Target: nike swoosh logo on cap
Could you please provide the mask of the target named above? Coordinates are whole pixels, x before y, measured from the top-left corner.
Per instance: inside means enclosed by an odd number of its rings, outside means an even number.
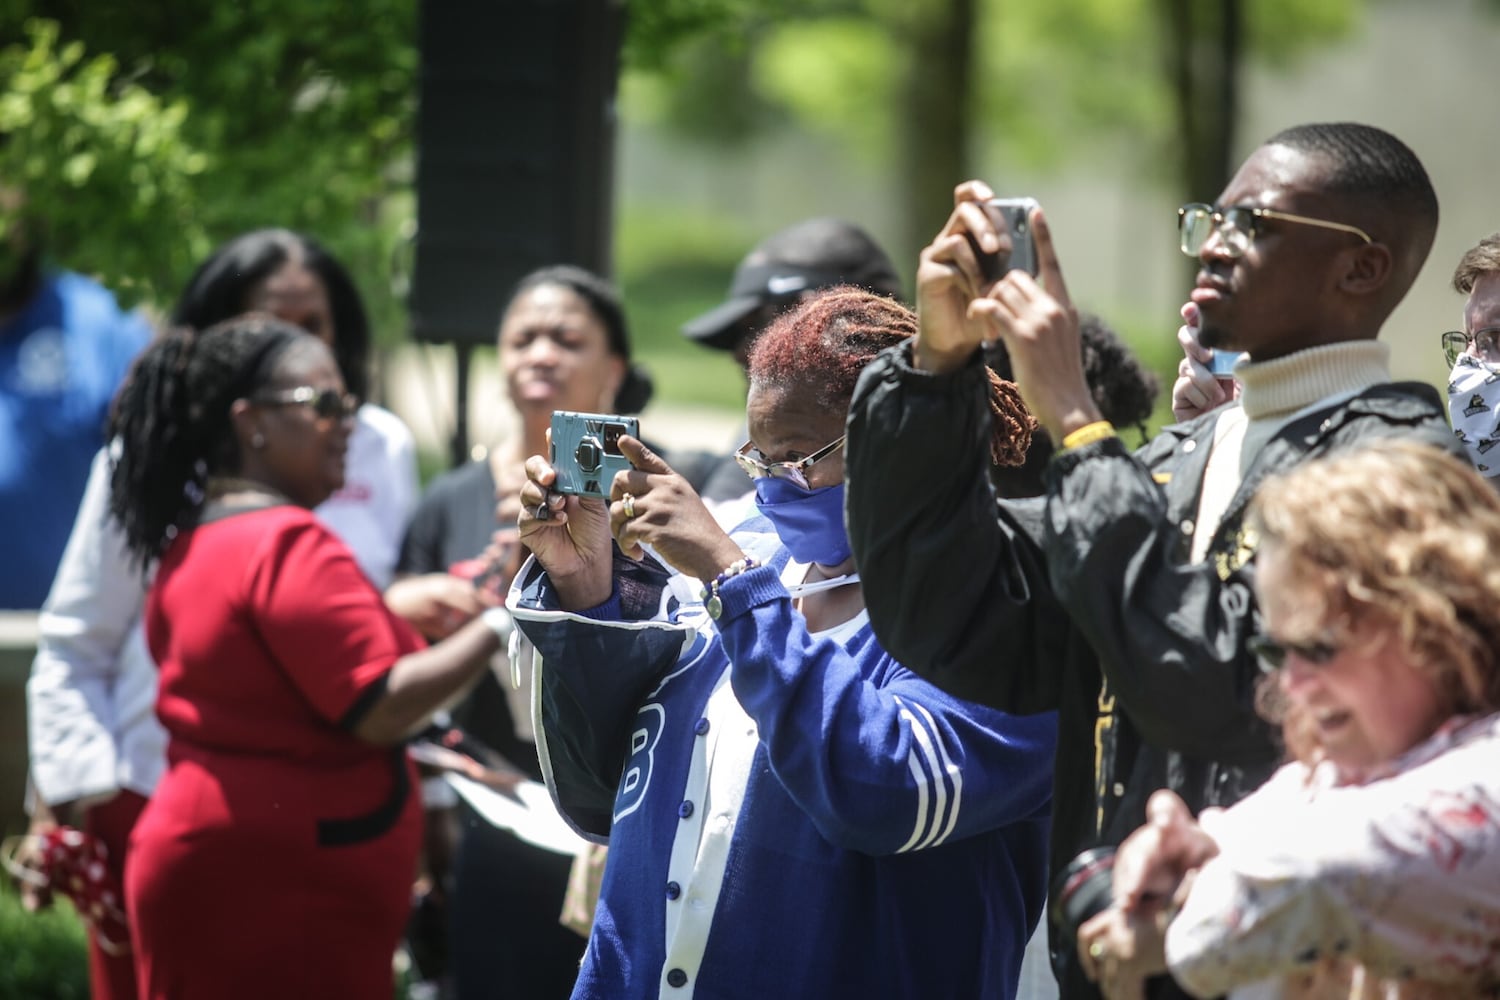
[[[792,275],[788,276],[773,276],[767,280],[767,291],[774,295],[781,295],[804,289],[808,283],[807,279],[800,275]]]

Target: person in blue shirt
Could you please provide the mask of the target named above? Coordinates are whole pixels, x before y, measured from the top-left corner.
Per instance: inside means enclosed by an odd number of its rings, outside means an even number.
[[[878,351],[915,333],[915,316],[898,302],[844,286],[810,299],[777,321],[758,342],[751,359],[747,441],[737,456],[755,484],[757,513],[729,533],[720,528],[686,481],[632,436],[619,438],[633,469],[616,473],[609,502],[555,493],[556,470],[542,455],[529,458],[519,531],[535,557],[518,578],[508,603],[521,631],[533,645],[539,754],[554,799],[578,832],[610,845],[595,921],[574,998],[1011,998],[1016,992],[1023,951],[1043,905],[1055,717],[1014,717],[950,697],[893,661],[871,632],[842,519],[844,417],[859,371]],[[1013,385],[993,379],[994,458],[1013,465],[1023,458],[1033,425]]]
[[[5,524],[5,571],[0,574],[0,609],[33,610],[43,605],[70,533],[94,456],[102,446],[110,403],[134,358],[152,338],[151,326],[139,314],[122,312],[112,294],[88,277],[65,271],[48,271],[42,266],[40,252],[34,249],[3,258],[14,263],[8,275],[0,276],[0,524]]]

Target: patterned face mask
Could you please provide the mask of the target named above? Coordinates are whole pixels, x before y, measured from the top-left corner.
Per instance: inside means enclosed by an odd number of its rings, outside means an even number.
[[[1484,477],[1500,476],[1500,390],[1500,370],[1465,353],[1457,358],[1448,384],[1449,412],[1454,432],[1465,447],[1471,462]]]

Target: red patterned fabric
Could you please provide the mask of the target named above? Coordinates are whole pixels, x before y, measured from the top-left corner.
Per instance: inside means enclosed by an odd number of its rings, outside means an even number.
[[[130,942],[120,881],[109,869],[109,851],[101,840],[83,831],[70,827],[59,826],[44,835],[37,854],[36,869],[53,893],[67,896],[73,903],[78,914],[89,926],[100,947],[113,956],[129,953]]]

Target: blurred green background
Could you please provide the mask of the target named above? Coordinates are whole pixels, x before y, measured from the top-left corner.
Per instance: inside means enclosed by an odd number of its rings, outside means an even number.
[[[769,231],[813,214],[837,214],[862,224],[913,271],[917,250],[943,222],[954,182],[979,175],[1006,193],[1039,195],[1048,206],[1077,301],[1108,318],[1166,378],[1173,372],[1175,314],[1191,272],[1175,254],[1172,211],[1183,200],[1212,200],[1236,162],[1265,135],[1300,120],[1354,118],[1382,124],[1408,140],[1429,165],[1448,212],[1430,268],[1390,327],[1398,373],[1436,381],[1444,375],[1428,340],[1457,310],[1443,285],[1449,261],[1493,226],[1468,207],[1486,203],[1498,138],[1485,127],[1455,134],[1456,115],[1432,113],[1493,90],[1500,0],[731,0],[634,0],[629,5],[619,97],[615,197],[615,273],[625,293],[641,357],[656,373],[659,405],[680,421],[702,408],[732,421],[743,392],[729,361],[681,341],[677,325],[720,299],[737,258]],[[271,0],[236,5],[190,0],[140,8],[73,0],[0,0],[0,184],[25,189],[30,220],[60,263],[100,276],[126,299],[164,306],[208,247],[245,228],[276,223],[316,233],[353,267],[378,323],[387,400],[409,420],[441,466],[441,438],[454,421],[441,377],[447,358],[412,361],[398,276],[391,272],[414,221],[418,0],[368,0],[335,7]],[[407,398],[393,382],[415,365],[419,392]],[[475,407],[494,402],[476,388]]]
[[[977,175],[1005,194],[1034,194],[1047,205],[1075,302],[1106,317],[1164,379],[1160,424],[1177,358],[1175,314],[1192,274],[1176,250],[1173,209],[1184,200],[1212,201],[1236,163],[1265,136],[1299,121],[1356,119],[1384,126],[1406,140],[1429,166],[1445,215],[1427,270],[1386,328],[1397,375],[1439,382],[1446,374],[1435,339],[1460,313],[1446,279],[1461,251],[1500,226],[1493,189],[1500,139],[1485,110],[1500,73],[1500,0],[631,0],[618,105],[613,268],[626,300],[638,356],[655,374],[657,398],[643,419],[652,436],[726,446],[744,396],[733,360],[683,341],[680,323],[720,302],[737,259],[768,232],[817,213],[843,216],[868,228],[910,275],[919,249],[944,222],[954,183]],[[363,0],[338,6],[275,0],[110,4],[79,0],[0,0],[0,189],[25,191],[24,209],[0,216],[0,242],[25,225],[62,265],[97,275],[128,301],[161,311],[208,248],[245,228],[280,224],[314,233],[352,267],[377,323],[380,396],[417,431],[428,475],[447,464],[445,441],[454,424],[449,354],[411,344],[397,266],[414,224],[419,0]],[[0,891],[0,997],[79,996],[78,931],[65,915],[39,920],[20,915],[14,896]],[[477,442],[495,434],[482,420],[496,410],[492,359],[480,352],[472,404]],[[8,724],[0,754],[13,764],[24,734]],[[12,670],[0,694],[14,709],[23,677]],[[8,833],[19,820],[19,801],[0,803]],[[16,984],[32,973],[55,992]]]

